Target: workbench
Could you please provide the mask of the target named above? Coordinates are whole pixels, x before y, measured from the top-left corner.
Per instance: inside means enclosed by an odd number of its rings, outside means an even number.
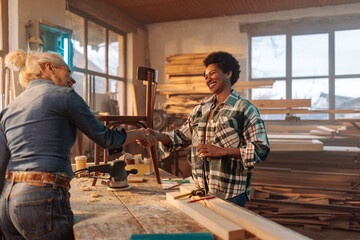
[[[154,175],[144,176],[146,182],[138,183],[130,183],[132,189],[125,191],[108,191],[106,186],[101,184],[101,180],[98,180],[96,186],[91,186],[92,179],[86,178],[74,178],[71,182],[70,198],[71,206],[75,216],[74,235],[77,240],[100,239],[130,239],[132,234],[165,233],[209,232],[208,230],[181,211],[166,201],[166,192],[179,190],[163,190],[161,184],[157,184]],[[162,179],[167,178],[174,178],[176,177],[164,171],[160,170],[160,175]],[[95,192],[100,194],[93,203],[91,195]],[[90,191],[84,191],[80,189],[85,186],[90,187]]]

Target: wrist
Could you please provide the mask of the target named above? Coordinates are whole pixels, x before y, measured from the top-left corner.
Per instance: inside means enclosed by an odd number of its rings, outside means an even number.
[[[228,155],[228,152],[226,148],[223,148],[223,154],[221,155],[226,156]]]

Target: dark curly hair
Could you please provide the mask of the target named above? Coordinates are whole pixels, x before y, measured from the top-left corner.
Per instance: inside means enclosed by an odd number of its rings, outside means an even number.
[[[226,52],[218,51],[219,52],[214,52],[207,56],[204,61],[203,60],[205,66],[207,67],[211,64],[216,64],[222,69],[223,73],[227,73],[232,70],[231,83],[232,87],[237,81],[239,77],[241,71],[240,70],[240,66],[237,60],[230,54]]]

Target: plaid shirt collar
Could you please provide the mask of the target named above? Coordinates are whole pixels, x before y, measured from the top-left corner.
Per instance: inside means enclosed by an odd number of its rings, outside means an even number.
[[[224,104],[226,104],[232,107],[234,107],[237,101],[241,98],[240,96],[235,89],[232,89],[230,94],[227,98],[223,103]],[[201,105],[211,104],[215,102],[216,96],[215,94],[209,98],[201,103]]]

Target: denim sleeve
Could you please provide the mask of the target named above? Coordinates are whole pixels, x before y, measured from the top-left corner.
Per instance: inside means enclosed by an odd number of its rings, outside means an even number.
[[[3,188],[5,177],[6,170],[9,162],[10,156],[10,152],[7,146],[7,141],[2,127],[0,124],[0,195],[1,193]]]
[[[82,98],[73,89],[68,93],[67,106],[68,119],[87,136],[98,145],[103,148],[108,149],[120,148],[125,141],[127,136],[125,131],[112,130],[105,126],[99,121],[96,118],[91,112],[89,107]]]

